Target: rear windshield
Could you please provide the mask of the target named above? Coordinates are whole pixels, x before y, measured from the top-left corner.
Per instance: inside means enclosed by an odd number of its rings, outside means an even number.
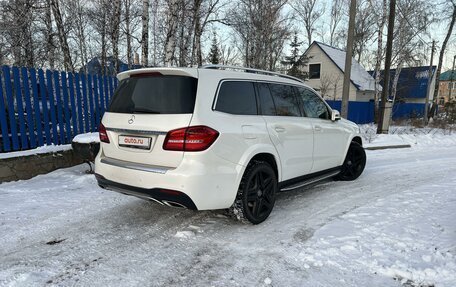
[[[195,102],[197,86],[197,79],[191,77],[179,76],[157,76],[137,76],[125,79],[120,82],[111,102],[108,111],[116,113],[139,113],[162,114],[178,114],[193,113]]]

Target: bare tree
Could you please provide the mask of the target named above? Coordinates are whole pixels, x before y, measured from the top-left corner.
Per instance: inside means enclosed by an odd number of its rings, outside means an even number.
[[[380,93],[380,85],[381,77],[380,75],[381,65],[383,61],[383,41],[384,29],[388,15],[387,12],[387,0],[382,0],[381,5],[381,9],[375,9],[379,6],[374,6],[371,1],[371,7],[374,7],[373,11],[380,11],[379,13],[373,12],[377,19],[377,49],[376,54],[375,75],[375,83],[374,106],[374,121],[377,122],[378,117],[378,113]]]
[[[290,37],[289,24],[289,18],[285,15],[283,10],[286,0],[274,0],[266,2],[259,0],[240,0],[239,4],[230,9],[226,18],[227,24],[231,26],[234,30],[238,39],[238,44],[244,59],[244,64],[248,67],[253,67],[263,69],[275,70],[276,64],[280,60],[284,46],[284,42]]]
[[[175,53],[177,40],[176,33],[178,28],[179,14],[179,7],[183,0],[168,0],[168,26],[165,43],[165,51],[164,64],[169,66],[172,65],[175,59]]]
[[[88,61],[87,36],[86,32],[88,23],[88,14],[87,7],[85,2],[81,0],[75,0],[71,1],[68,1],[64,3],[72,15],[69,17],[71,20],[70,24],[67,21],[67,25],[72,26],[77,48],[79,50],[79,54],[81,62],[81,66],[85,67]]]
[[[118,47],[119,39],[119,29],[121,13],[121,1],[119,0],[115,0],[113,1],[114,7],[114,11],[112,19],[111,34],[111,40],[113,52],[113,56],[115,63],[115,73],[119,72],[119,51]]]
[[[63,22],[58,0],[50,0],[53,13],[58,33],[59,40],[62,50],[64,58],[64,66],[67,71],[73,71],[74,69],[70,52],[70,48],[69,48],[67,36]]]
[[[340,24],[344,15],[343,2],[343,0],[333,0],[332,3],[330,17],[330,25],[329,29],[330,33],[329,44],[332,46],[339,46],[340,35],[338,35],[339,24]]]
[[[314,32],[316,31],[316,24],[319,19],[324,15],[324,7],[319,0],[293,0],[290,4],[297,14],[299,18],[303,23],[306,33],[308,41],[309,46],[311,45]]]
[[[142,32],[141,41],[142,49],[141,63],[144,67],[148,66],[149,46],[148,47],[149,41],[149,0],[143,0],[142,19]]]
[[[440,81],[439,80],[441,72],[443,61],[443,59],[445,52],[447,44],[453,32],[454,25],[456,20],[456,3],[452,0],[446,5],[451,7],[451,12],[452,12],[448,29],[446,36],[442,44],[439,55],[439,61],[436,73],[436,79],[433,98],[433,103],[434,103],[431,114],[432,114],[435,109],[436,103],[438,96],[438,91],[440,84],[439,86]]]
[[[357,0],[356,11],[355,31],[354,40],[354,56],[358,62],[362,62],[362,58],[367,48],[369,42],[375,34],[375,17],[372,11],[372,7],[368,0]]]

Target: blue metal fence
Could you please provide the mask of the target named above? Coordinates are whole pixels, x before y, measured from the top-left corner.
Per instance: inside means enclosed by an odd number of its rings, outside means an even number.
[[[5,152],[32,149],[40,146],[54,144],[69,144],[75,135],[82,133],[97,131],[102,115],[107,108],[118,82],[115,77],[98,75],[87,75],[80,73],[70,73],[38,69],[3,66],[0,70],[0,152]]]
[[[356,123],[361,124],[370,123],[374,121],[374,101],[364,102],[360,102],[350,101],[348,109],[348,119]],[[393,120],[422,117],[424,113],[424,104],[404,103],[396,102],[392,110],[392,116]],[[332,108],[340,111],[341,107],[341,101],[329,101],[328,99],[328,103]]]

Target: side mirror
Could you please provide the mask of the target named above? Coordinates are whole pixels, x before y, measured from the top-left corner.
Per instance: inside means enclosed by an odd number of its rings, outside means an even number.
[[[332,110],[331,115],[331,119],[333,122],[336,121],[340,120],[341,118],[339,111],[335,110]]]

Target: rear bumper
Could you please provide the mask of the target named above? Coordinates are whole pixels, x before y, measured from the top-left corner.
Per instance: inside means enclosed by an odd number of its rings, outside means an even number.
[[[229,208],[234,202],[245,166],[235,164],[221,158],[209,151],[198,153],[187,153],[177,168],[168,168],[140,165],[127,162],[122,162],[106,158],[102,149],[95,160],[95,171],[99,185],[104,188],[126,194],[146,199],[158,201],[167,205],[175,206],[182,205],[190,209],[205,210]]]
[[[184,207],[190,209],[197,210],[196,206],[192,200],[187,195],[183,193],[178,191],[156,188],[148,189],[131,186],[108,180],[99,174],[95,174],[99,186],[105,189],[115,191],[121,193],[138,197],[143,199],[152,200],[165,205],[177,207]]]

